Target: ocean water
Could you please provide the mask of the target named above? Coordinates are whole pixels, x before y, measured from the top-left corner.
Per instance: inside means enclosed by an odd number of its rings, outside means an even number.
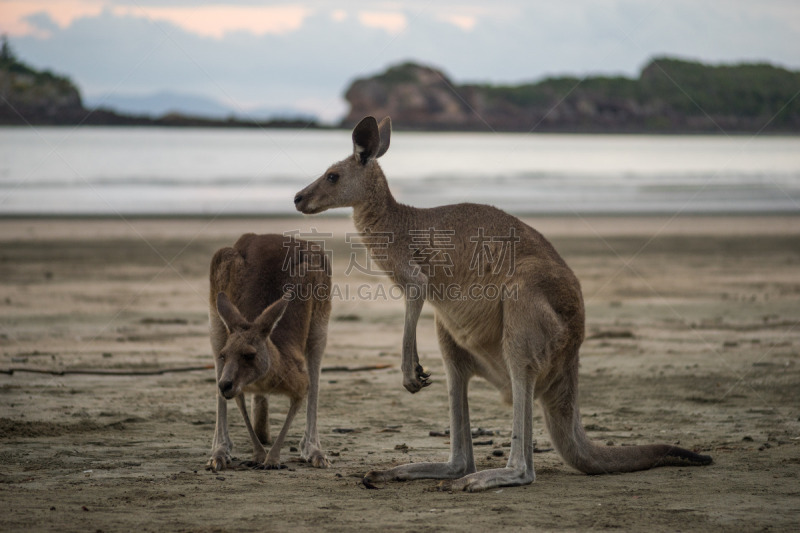
[[[395,132],[381,164],[397,199],[419,207],[461,202],[489,203],[516,214],[563,214],[800,213],[800,137],[507,134]],[[296,192],[324,172],[327,166],[353,152],[349,131],[144,128],[140,127],[24,128],[0,128],[0,215],[274,215],[294,213],[292,198]]]

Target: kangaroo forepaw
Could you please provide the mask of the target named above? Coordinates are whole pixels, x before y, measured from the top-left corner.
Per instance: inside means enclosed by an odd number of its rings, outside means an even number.
[[[426,379],[430,377],[430,373],[425,371],[425,370],[421,365],[417,364],[415,368],[415,371],[418,377],[422,379]]]
[[[425,387],[430,386],[432,382],[430,379],[430,373],[426,372],[421,365],[417,364],[413,371],[413,374],[404,376],[403,386],[411,393],[415,393]]]

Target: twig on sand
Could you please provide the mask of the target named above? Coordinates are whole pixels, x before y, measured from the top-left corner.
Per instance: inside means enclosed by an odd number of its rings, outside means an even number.
[[[0,369],[0,374],[5,374],[12,375],[16,372],[23,372],[45,374],[61,376],[66,375],[78,375],[125,376],[135,376],[160,375],[168,373],[186,372],[213,369],[213,365],[170,368],[147,370],[117,369],[62,369],[58,370],[21,367],[14,367],[6,369]]]
[[[380,370],[390,368],[394,365],[388,364],[378,364],[374,365],[367,365],[355,367],[339,366],[322,367],[321,372],[356,372],[363,371]]]
[[[148,370],[118,369],[47,369],[24,367],[13,367],[5,369],[0,369],[0,374],[12,375],[16,372],[22,372],[55,375],[57,376],[72,375],[124,376],[140,376],[161,375],[169,373],[191,372],[196,371],[214,369],[214,365],[167,368]],[[322,367],[321,372],[354,372],[376,370],[391,368],[392,365],[386,364],[380,364],[378,365],[369,365],[354,367],[340,366]]]

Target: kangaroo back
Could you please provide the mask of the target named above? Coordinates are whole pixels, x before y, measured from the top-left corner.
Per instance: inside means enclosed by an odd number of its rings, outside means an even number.
[[[212,259],[210,273],[210,304],[213,315],[215,311],[217,293],[225,292],[247,321],[254,321],[266,307],[283,297],[287,291],[295,292],[281,320],[281,327],[272,331],[271,340],[280,348],[288,343],[304,352],[312,316],[330,307],[329,295],[331,266],[325,252],[317,249],[307,241],[283,235],[270,234],[258,235],[250,233],[241,236],[233,246],[220,249]]]

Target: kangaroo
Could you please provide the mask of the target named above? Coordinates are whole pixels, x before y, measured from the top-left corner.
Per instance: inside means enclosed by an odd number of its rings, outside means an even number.
[[[308,396],[306,428],[301,444],[301,457],[314,467],[325,468],[331,465],[321,449],[317,429],[319,374],[327,337],[327,327],[330,314],[330,266],[323,252],[310,249],[308,242],[280,235],[244,234],[233,246],[219,249],[212,258],[210,269],[210,337],[215,364],[217,389],[216,425],[207,470],[220,471],[230,465],[232,448],[227,425],[227,400],[234,399],[243,417],[253,445],[253,460],[243,464],[254,468],[281,469],[280,450],[289,427],[303,400]],[[288,396],[290,403],[284,424],[267,454],[264,444],[270,443],[268,419],[268,393]],[[245,393],[252,394],[253,423],[249,418],[244,398]]]
[[[440,489],[478,491],[495,487],[525,485],[534,482],[532,417],[534,400],[538,398],[555,448],[569,465],[588,474],[634,471],[665,465],[707,465],[712,458],[670,445],[603,447],[593,444],[584,432],[578,407],[578,355],[584,336],[584,306],[579,280],[547,239],[522,221],[492,206],[467,203],[422,209],[397,203],[376,160],[388,151],[392,124],[388,116],[379,123],[372,117],[365,117],[352,132],[354,154],[334,164],[293,198],[297,209],[308,215],[339,207],[352,207],[354,224],[363,236],[387,235],[392,246],[377,248],[375,237],[364,240],[378,266],[405,292],[405,315],[401,364],[404,387],[413,394],[430,384],[429,376],[420,365],[416,344],[416,326],[425,300],[434,305],[436,330],[448,380],[451,438],[451,452],[448,462],[408,464],[366,474],[365,483],[426,478],[443,479]],[[510,455],[505,467],[477,472],[471,442],[467,389],[472,376],[481,376],[499,389],[504,400],[512,405],[513,417]]]

